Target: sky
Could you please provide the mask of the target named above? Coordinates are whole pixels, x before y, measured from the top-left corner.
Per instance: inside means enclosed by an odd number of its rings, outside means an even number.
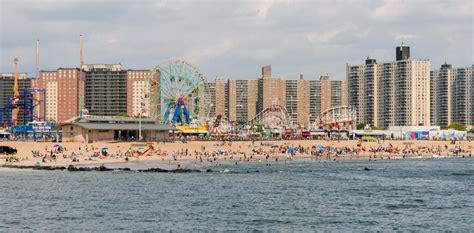
[[[13,58],[20,58],[20,70],[35,75],[35,42],[40,39],[40,70],[54,70],[60,67],[79,67],[79,34],[84,35],[84,63],[89,64],[104,64],[121,63],[124,69],[150,69],[170,59],[179,59],[188,61],[200,69],[209,81],[213,81],[217,75],[230,79],[254,79],[261,76],[261,67],[270,63],[274,76],[291,79],[303,74],[305,79],[316,79],[327,74],[334,80],[344,80],[346,64],[363,64],[368,55],[381,63],[395,60],[395,47],[403,43],[411,47],[411,59],[430,59],[432,69],[436,69],[446,61],[456,67],[465,67],[473,64],[474,50],[473,0],[439,0],[433,1],[405,0],[362,0],[358,1],[342,0],[301,0],[295,1],[283,0],[225,0],[99,1],[0,0],[0,72],[13,72]]]

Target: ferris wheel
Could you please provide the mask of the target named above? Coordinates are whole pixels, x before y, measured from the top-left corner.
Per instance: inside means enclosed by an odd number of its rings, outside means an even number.
[[[198,124],[204,120],[207,116],[209,111],[209,89],[204,75],[194,66],[185,61],[179,60],[170,60],[159,65],[152,70],[149,79],[151,88],[150,92],[152,116],[156,117],[164,124],[176,124],[181,125]]]

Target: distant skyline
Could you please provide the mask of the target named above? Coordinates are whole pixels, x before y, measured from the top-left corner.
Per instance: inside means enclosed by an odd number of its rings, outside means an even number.
[[[167,59],[184,59],[196,65],[211,82],[217,76],[233,79],[253,79],[260,76],[262,65],[272,64],[273,75],[285,78],[297,78],[301,72],[306,79],[317,79],[321,75],[329,74],[332,79],[340,80],[345,78],[345,64],[363,64],[367,55],[380,62],[395,61],[395,47],[403,43],[411,47],[411,59],[431,59],[431,69],[438,69],[445,61],[457,67],[471,66],[474,59],[474,24],[473,4],[471,0],[449,1],[344,1],[340,0],[324,1],[282,1],[278,0],[220,1],[214,0],[196,1],[15,1],[0,0],[0,72],[13,72],[13,58],[20,58],[20,71],[35,75],[35,43],[38,38],[41,42],[40,69],[53,70],[59,67],[79,67],[79,35],[84,34],[84,60],[86,64],[101,63],[121,63],[125,69],[150,69]]]

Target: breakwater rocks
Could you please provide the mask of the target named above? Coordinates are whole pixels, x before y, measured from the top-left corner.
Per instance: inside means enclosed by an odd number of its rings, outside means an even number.
[[[201,172],[200,170],[194,169],[174,169],[170,170],[158,168],[150,168],[148,169],[141,169],[136,171],[141,172],[156,172],[161,173],[165,172],[182,173],[192,173]]]
[[[129,171],[149,173],[196,173],[202,171],[195,169],[171,169],[153,168],[133,170],[129,168],[108,168],[103,165],[96,167],[79,167],[72,165],[66,166],[68,167],[62,166],[48,166],[26,165],[3,165],[2,167],[6,168],[21,169],[44,170],[50,171],[59,170],[66,170],[70,172],[93,171],[105,172],[110,171]]]

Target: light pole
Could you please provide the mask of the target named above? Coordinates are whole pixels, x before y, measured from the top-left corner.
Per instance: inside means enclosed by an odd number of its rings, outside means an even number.
[[[141,115],[142,107],[140,102],[140,106],[139,119],[139,134],[138,141],[141,141],[142,140],[141,127]]]
[[[149,98],[147,93],[144,93],[144,89],[142,89],[143,96],[141,96],[140,101],[139,119],[139,132],[138,141],[141,141],[142,139],[142,128],[141,123],[142,119],[143,105],[146,104],[145,99]]]

